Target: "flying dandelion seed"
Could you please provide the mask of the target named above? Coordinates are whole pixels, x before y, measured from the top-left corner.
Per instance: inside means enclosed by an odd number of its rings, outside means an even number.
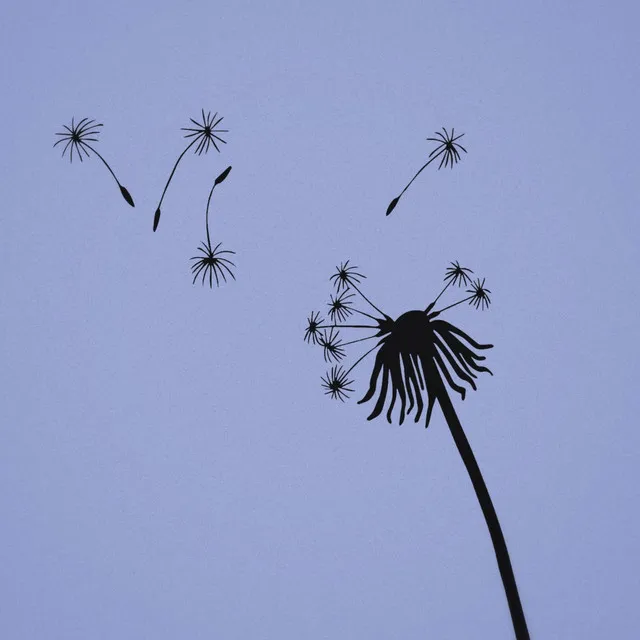
[[[154,216],[153,230],[155,232],[158,226],[161,214],[161,206],[170,183],[181,160],[187,152],[193,145],[197,145],[194,151],[196,155],[206,154],[212,145],[219,153],[220,151],[217,142],[227,144],[218,134],[223,133],[228,133],[228,130],[217,129],[217,127],[223,119],[223,117],[217,117],[217,111],[212,118],[210,111],[206,116],[204,110],[202,110],[202,123],[198,122],[192,118],[190,119],[194,126],[181,129],[188,132],[183,137],[191,140],[188,145],[178,158],[171,172],[163,191]],[[220,181],[224,180],[225,175]]]
[[[225,180],[233,167],[229,166],[215,180],[208,197],[206,208],[205,220],[206,232],[206,243],[203,241],[198,249],[203,255],[199,256],[195,256],[190,259],[195,262],[191,267],[194,285],[199,276],[202,275],[202,284],[204,285],[208,277],[210,288],[213,286],[213,280],[215,276],[216,285],[219,286],[221,277],[226,283],[226,274],[231,276],[235,281],[235,277],[229,266],[235,267],[235,264],[222,255],[235,254],[233,251],[219,249],[221,242],[212,249],[212,247],[209,224],[209,212],[212,196],[216,186]]]
[[[74,151],[81,162],[83,162],[83,155],[88,158],[91,151],[101,160],[106,167],[118,186],[123,197],[130,206],[135,207],[134,202],[128,190],[120,183],[111,167],[102,156],[89,143],[97,143],[100,129],[103,125],[87,118],[83,118],[76,125],[74,117],[70,126],[63,125],[65,131],[54,134],[61,137],[52,145],[55,147],[59,144],[65,143],[62,153],[63,158],[68,150],[70,163],[73,162]]]
[[[438,132],[434,132],[435,138],[427,138],[427,141],[432,141],[438,143],[435,149],[429,155],[429,159],[418,171],[404,188],[400,194],[391,201],[386,211],[387,217],[392,212],[397,205],[400,199],[420,173],[432,162],[441,157],[441,160],[438,169],[449,166],[451,168],[461,160],[459,150],[467,153],[466,149],[457,142],[464,134],[454,135],[454,130],[452,127],[450,135],[443,126],[444,134]]]

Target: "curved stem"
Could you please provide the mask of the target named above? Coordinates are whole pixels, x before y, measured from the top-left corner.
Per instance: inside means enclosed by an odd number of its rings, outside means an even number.
[[[158,204],[158,209],[160,209],[162,203],[167,190],[170,183],[176,170],[178,165],[182,158],[191,147],[197,140],[199,138],[195,138],[185,149],[180,155],[177,160],[172,170],[168,180],[162,193],[160,200]]]
[[[445,150],[443,150],[427,161],[418,171],[405,187],[399,195],[398,198],[399,199],[423,170]]]
[[[217,183],[214,182],[207,201],[206,212],[206,225],[207,243],[209,247],[211,247],[209,227],[209,208],[212,195]]]
[[[348,375],[363,359],[373,351],[378,348],[378,347],[380,343],[377,343],[377,344],[366,352],[346,371],[346,375]]]
[[[491,498],[479,467],[450,399],[443,382],[438,372],[434,370],[433,380],[435,393],[456,445],[467,470],[488,527],[507,599],[517,640],[529,640],[530,638],[511,563],[505,539],[494,507]]]
[[[87,147],[102,161],[109,171],[119,187],[122,186],[118,180],[115,174],[109,165],[103,157],[91,146],[85,142],[83,144]]]
[[[386,317],[386,314],[382,311],[367,298],[353,282],[349,282],[349,286],[354,288],[368,304],[372,307],[382,315]]]

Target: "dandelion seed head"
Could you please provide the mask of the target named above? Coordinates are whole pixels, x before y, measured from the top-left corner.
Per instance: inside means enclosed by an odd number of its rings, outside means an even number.
[[[319,312],[312,312],[307,319],[307,327],[305,330],[304,338],[305,342],[312,344],[320,344],[321,336],[319,326],[323,323]]]
[[[345,357],[346,353],[339,337],[339,332],[334,329],[336,328],[331,328],[328,332],[325,330],[319,342],[323,348],[325,361],[328,362],[335,361],[339,361]]]
[[[466,134],[462,133],[457,136],[454,135],[454,130],[452,127],[450,135],[443,126],[444,134],[435,131],[435,138],[427,138],[428,141],[432,141],[438,143],[437,147],[429,154],[429,158],[442,156],[438,169],[449,166],[451,168],[461,160],[460,150],[467,154],[466,149],[461,145],[457,141]]]
[[[348,380],[348,375],[342,366],[335,365],[322,379],[322,386],[325,390],[325,395],[329,395],[333,399],[338,399],[344,402],[345,399],[348,398],[348,394],[354,392],[349,386],[353,384],[353,380]]]
[[[216,128],[223,119],[223,117],[218,117],[217,111],[212,117],[210,111],[207,115],[202,109],[202,122],[199,122],[190,117],[190,120],[196,127],[192,127],[182,128],[182,130],[188,132],[183,136],[188,139],[193,138],[192,143],[197,142],[194,152],[196,155],[206,154],[212,145],[219,153],[221,151],[216,142],[226,144],[226,141],[219,136],[220,133],[226,133],[229,131]]]
[[[467,268],[461,267],[459,263],[456,261],[451,263],[451,267],[447,268],[444,281],[451,284],[460,286],[467,285],[472,281],[468,274],[473,274],[472,270]]]
[[[482,283],[479,278],[472,283],[472,288],[467,290],[467,292],[473,295],[469,300],[469,304],[474,306],[477,310],[479,308],[483,310],[488,308],[490,306],[491,302],[490,298],[488,294],[492,292],[484,286],[485,280],[483,277]]]
[[[191,259],[195,263],[190,267],[194,276],[193,285],[199,276],[202,276],[202,284],[204,285],[208,275],[209,286],[212,288],[214,277],[217,286],[220,286],[220,278],[226,282],[227,280],[226,276],[230,275],[235,281],[235,277],[229,265],[235,267],[234,263],[224,256],[226,254],[236,254],[233,251],[220,249],[222,242],[212,249],[210,244],[203,242],[198,249],[202,255],[192,257]]]
[[[78,158],[83,162],[83,156],[90,157],[90,148],[87,142],[98,142],[98,136],[103,125],[87,118],[83,118],[76,125],[75,118],[72,118],[71,126],[63,125],[65,131],[54,134],[61,137],[54,143],[54,147],[62,143],[66,143],[62,152],[62,157],[64,157],[68,149],[70,162],[73,162],[73,154],[75,150]]]
[[[342,294],[335,296],[331,295],[328,305],[330,307],[329,314],[330,319],[335,322],[335,321],[342,322],[354,313],[351,307],[352,303],[350,299],[354,297],[354,294],[349,293],[347,288]]]
[[[359,284],[362,278],[366,277],[362,274],[356,272],[357,266],[349,266],[349,260],[348,260],[336,268],[336,272],[330,279],[334,284],[338,293],[342,290],[346,290],[349,286],[353,286]]]

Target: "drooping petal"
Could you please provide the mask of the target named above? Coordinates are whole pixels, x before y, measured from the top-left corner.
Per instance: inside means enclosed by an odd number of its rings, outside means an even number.
[[[382,374],[382,382],[379,396],[373,411],[367,418],[367,420],[371,420],[377,417],[382,412],[386,398],[388,388],[389,374],[389,370],[388,366],[384,363]]]
[[[370,378],[370,385],[368,390],[365,395],[357,404],[361,404],[370,400],[373,396],[376,390],[378,378],[383,365],[384,357],[382,347],[378,353],[377,353],[373,371]]]

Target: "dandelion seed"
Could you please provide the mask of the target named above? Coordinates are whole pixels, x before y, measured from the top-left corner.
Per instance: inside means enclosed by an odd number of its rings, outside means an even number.
[[[347,289],[341,294],[335,297],[331,294],[328,306],[330,307],[329,316],[332,321],[344,322],[353,312],[351,305],[350,298],[354,298],[354,294],[349,294]]]
[[[305,342],[312,344],[320,344],[321,335],[320,334],[319,326],[322,322],[319,312],[312,312],[307,321],[307,327],[305,330],[304,338]]]
[[[88,158],[92,152],[102,161],[117,184],[124,199],[131,207],[135,207],[134,201],[129,192],[119,181],[114,172],[100,153],[95,150],[95,148],[88,143],[97,143],[100,129],[103,125],[87,118],[83,118],[76,125],[74,117],[70,126],[63,125],[65,131],[54,134],[61,137],[52,145],[55,147],[59,144],[65,143],[62,153],[63,158],[68,150],[70,162],[72,164],[74,151],[76,152],[76,156],[83,162],[83,155]]]
[[[188,132],[184,137],[191,140],[188,145],[180,155],[174,165],[163,191],[158,205],[154,215],[154,220],[153,229],[155,233],[158,226],[161,214],[161,206],[170,183],[181,160],[187,152],[193,145],[197,145],[194,152],[198,155],[206,154],[212,145],[219,152],[221,152],[216,142],[227,143],[217,134],[229,132],[228,131],[216,128],[223,119],[223,117],[217,118],[217,111],[212,118],[210,112],[206,115],[202,108],[202,123],[198,122],[192,118],[189,119],[196,126],[181,129]],[[223,173],[218,178],[218,183],[223,181],[227,174]]]
[[[235,264],[225,257],[220,257],[224,254],[235,254],[234,251],[218,249],[222,243],[218,243],[213,250],[210,245],[204,243],[197,249],[204,255],[191,257],[191,260],[195,261],[191,268],[193,275],[193,285],[201,274],[203,286],[208,275],[210,289],[213,285],[213,279],[215,276],[216,285],[220,286],[220,278],[227,281],[225,272],[235,280],[235,276],[228,265],[235,267]]]
[[[404,188],[398,196],[391,201],[386,211],[386,216],[390,215],[397,205],[400,199],[420,173],[432,162],[440,156],[441,160],[438,170],[449,165],[453,169],[453,165],[458,163],[461,159],[459,151],[468,152],[457,141],[466,134],[454,135],[454,130],[452,127],[450,135],[443,126],[444,134],[438,132],[434,132],[435,138],[427,138],[427,141],[433,141],[439,144],[429,155],[429,159],[418,171]]]
[[[220,257],[224,254],[234,254],[235,252],[227,250],[218,250],[222,243],[219,243],[213,250],[211,244],[211,238],[209,224],[209,213],[212,196],[216,186],[222,182],[229,174],[232,167],[228,166],[215,180],[208,197],[205,216],[206,236],[206,240],[198,250],[205,255],[190,258],[196,262],[191,266],[194,276],[193,285],[201,273],[203,286],[208,274],[209,280],[210,288],[212,288],[214,275],[218,287],[219,285],[219,275],[226,282],[225,270],[235,281],[235,277],[228,265],[235,266],[234,263],[226,258]]]
[[[330,279],[334,284],[338,293],[343,289],[347,290],[349,286],[354,286],[359,283],[365,276],[355,271],[358,268],[354,266],[349,267],[349,259],[346,262],[341,264],[340,267],[336,267],[336,272]]]
[[[471,293],[472,295],[469,300],[469,304],[473,305],[476,309],[480,308],[483,310],[488,308],[491,302],[488,294],[492,292],[484,287],[485,279],[483,279],[481,283],[479,277],[473,284],[471,289],[467,290],[467,293]]]
[[[320,343],[323,348],[324,354],[325,362],[338,361],[345,357],[345,351],[342,345],[342,342],[339,338],[339,333],[332,328],[329,332],[325,331],[320,339]]]
[[[349,387],[354,382],[348,379],[347,373],[343,369],[341,366],[333,366],[331,370],[322,379],[322,387],[326,389],[325,394],[330,396],[333,399],[338,399],[343,402],[348,397],[348,393],[352,393],[354,391]]]

